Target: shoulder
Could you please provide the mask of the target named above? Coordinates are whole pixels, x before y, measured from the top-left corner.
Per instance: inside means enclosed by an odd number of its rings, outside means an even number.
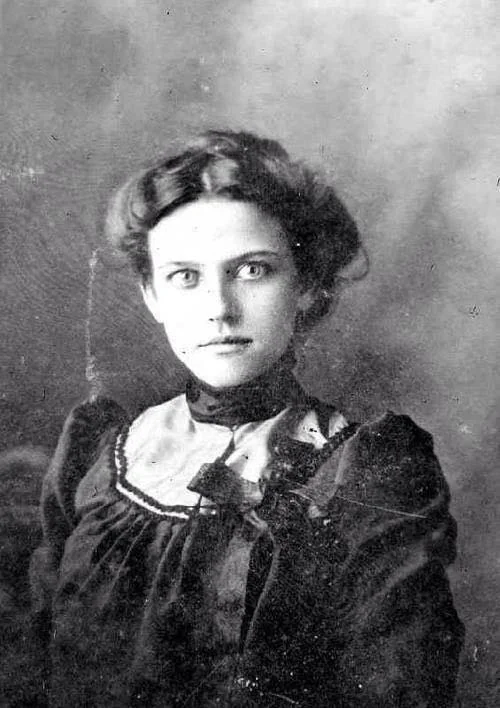
[[[126,423],[129,417],[121,406],[113,400],[105,397],[99,397],[79,404],[72,409],[66,419],[46,477],[46,481],[63,477],[79,478],[85,471],[100,445],[107,432]]]
[[[413,507],[434,497],[441,492],[448,494],[448,488],[439,463],[434,453],[433,439],[430,433],[421,428],[408,415],[398,415],[389,410],[382,416],[370,422],[361,425],[355,435],[346,442],[340,462],[340,473],[344,482],[354,484],[361,489],[384,493],[406,506]]]
[[[72,408],[65,421],[63,431],[75,434],[83,434],[103,432],[109,427],[118,423],[122,424],[127,421],[128,417],[124,409],[115,401],[111,398],[107,398],[103,396],[99,396],[96,398],[87,400],[80,403]]]
[[[79,404],[72,409],[66,419],[55,451],[43,482],[41,501],[41,506],[44,534],[58,544],[70,530],[75,520],[74,497],[78,485],[95,459],[111,432],[127,423],[127,415],[123,408],[113,400],[105,397],[98,397]]]
[[[388,410],[386,413],[372,421],[361,424],[351,443],[352,446],[357,446],[360,452],[388,461],[395,456],[413,454],[418,451],[423,451],[427,452],[433,448],[433,442],[431,434],[419,426],[407,415],[396,414]]]
[[[127,422],[128,417],[124,409],[112,399],[103,397],[98,397],[79,404],[71,410],[65,421],[58,447],[70,445],[81,445],[86,446],[95,442],[110,428]]]
[[[305,486],[296,491],[309,502],[308,513],[311,518],[325,519],[332,538],[343,538],[350,548],[359,547],[374,555],[387,549],[415,549],[424,556],[438,559],[445,564],[451,563],[455,556],[456,524],[449,511],[450,495],[448,484],[433,449],[433,437],[406,415],[397,415],[389,411],[380,417],[359,426],[356,432],[333,449]]]
[[[438,461],[434,453],[432,436],[415,423],[410,417],[388,411],[384,415],[358,426],[350,425],[328,441],[322,463],[309,483],[312,500],[323,509],[335,498],[343,498],[352,504],[380,506],[413,513],[439,500],[440,505],[447,505],[449,500],[448,486]]]

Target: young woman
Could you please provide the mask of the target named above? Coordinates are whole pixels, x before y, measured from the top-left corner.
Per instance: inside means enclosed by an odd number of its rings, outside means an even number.
[[[358,427],[332,407],[307,395],[293,377],[294,351],[310,328],[327,312],[341,272],[361,249],[356,226],[334,192],[275,143],[246,133],[210,132],[178,155],[161,161],[127,182],[112,202],[107,225],[111,239],[128,255],[149,310],[164,329],[173,352],[190,373],[185,394],[146,410],[132,422],[112,400],[98,398],[77,408],[68,419],[44,485],[42,505],[44,540],[31,561],[35,612],[41,645],[50,647],[47,682],[50,706],[77,706],[447,706],[451,705],[463,628],[454,610],[445,570],[455,553],[455,526],[448,512],[449,490],[433,452],[431,437],[405,416],[387,415]]]

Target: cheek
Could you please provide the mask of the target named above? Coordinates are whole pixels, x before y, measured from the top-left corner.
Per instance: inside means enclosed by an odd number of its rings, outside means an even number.
[[[281,290],[270,294],[262,299],[259,303],[255,303],[253,310],[255,320],[260,322],[262,328],[274,338],[279,339],[292,334],[295,327],[295,323],[299,299],[298,293],[294,288],[290,288],[285,291]]]
[[[179,308],[172,307],[167,314],[166,312],[162,319],[163,329],[170,344],[175,351],[181,347],[190,340],[192,319],[180,311]]]
[[[162,288],[158,288],[158,297],[157,297],[159,317],[166,331],[175,334],[182,334],[188,327],[193,318],[193,308],[190,308],[188,302],[185,297],[181,297],[174,291],[167,293],[163,292]]]
[[[294,321],[297,312],[299,308],[299,302],[300,292],[298,288],[290,284],[290,285],[277,293],[274,299],[276,313],[285,320],[290,320]]]

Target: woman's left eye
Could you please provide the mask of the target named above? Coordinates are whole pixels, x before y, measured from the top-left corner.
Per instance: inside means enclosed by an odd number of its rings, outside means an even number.
[[[263,277],[270,272],[270,267],[267,263],[261,262],[249,262],[241,265],[237,270],[237,277],[247,280],[255,280]]]

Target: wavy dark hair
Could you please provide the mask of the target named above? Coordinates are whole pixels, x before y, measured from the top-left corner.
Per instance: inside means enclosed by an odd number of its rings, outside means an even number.
[[[126,255],[134,271],[145,285],[150,282],[152,272],[147,233],[163,218],[179,207],[207,195],[212,195],[252,203],[279,222],[288,240],[299,275],[305,287],[312,289],[316,296],[303,324],[308,328],[327,313],[341,272],[359,253],[362,248],[356,224],[332,187],[320,180],[314,172],[299,162],[292,161],[285,149],[276,141],[262,138],[247,132],[219,131],[214,130],[203,134],[179,154],[161,159],[128,180],[111,200],[106,221],[106,232],[111,244]]]

